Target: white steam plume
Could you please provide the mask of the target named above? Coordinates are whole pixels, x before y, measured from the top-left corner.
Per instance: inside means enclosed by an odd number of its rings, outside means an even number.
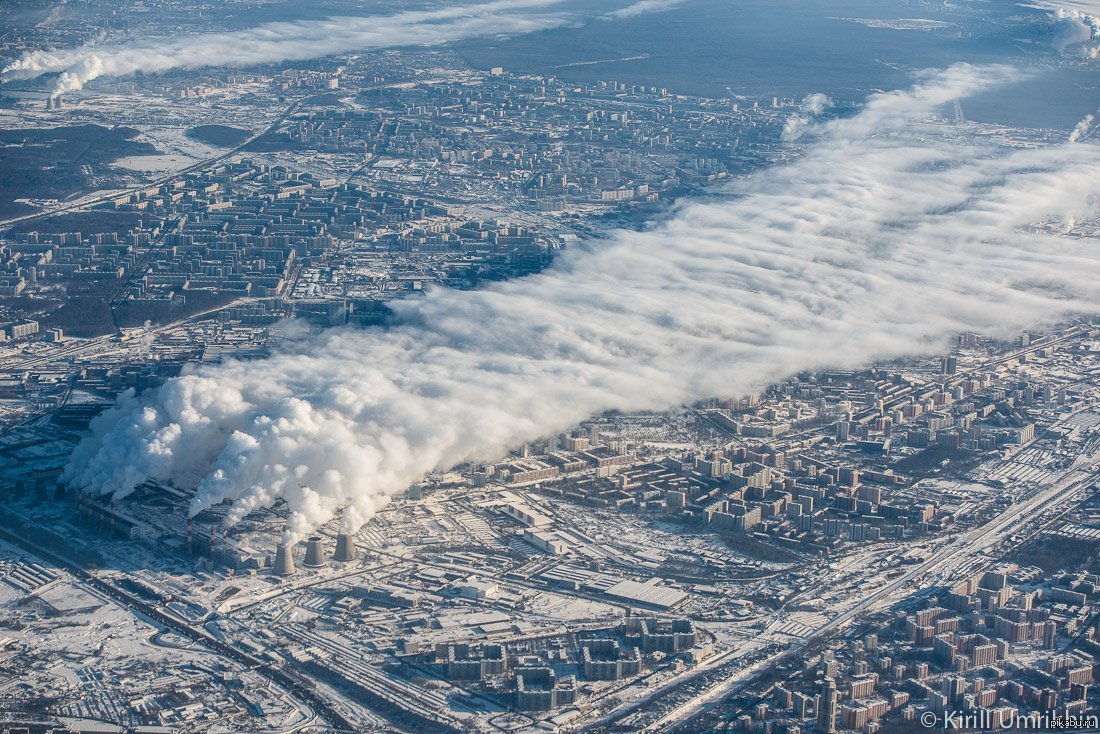
[[[1088,134],[1095,119],[1095,115],[1089,114],[1077,123],[1068,138],[1068,142],[1073,143],[1080,141]]]
[[[344,509],[345,528],[354,530],[389,499],[428,472],[469,460],[494,461],[510,448],[564,429],[605,410],[659,409],[706,397],[747,394],[802,370],[865,365],[877,359],[935,352],[960,329],[1002,334],[1097,309],[1100,299],[1100,259],[1095,240],[1060,237],[1026,226],[1052,216],[1065,220],[1095,213],[1100,174],[1100,146],[1088,142],[1017,151],[989,138],[963,142],[957,131],[923,121],[950,100],[1016,77],[1010,69],[958,66],[926,78],[910,91],[876,95],[854,118],[827,122],[815,130],[818,139],[797,162],[746,178],[718,201],[685,203],[668,220],[643,233],[623,231],[565,252],[546,272],[471,293],[437,289],[424,299],[394,303],[401,323],[388,330],[335,329],[291,346],[265,360],[196,367],[139,399],[129,394],[93,423],[93,433],[75,452],[65,478],[88,491],[122,497],[147,478],[197,487],[192,513],[229,500],[229,523],[280,498],[289,505],[291,533],[306,533]]]
[[[1054,47],[1061,54],[1065,54],[1071,49],[1089,58],[1095,58],[1097,54],[1097,46],[1093,42],[1100,33],[1100,22],[1095,14],[1077,9],[1058,8],[1054,13]]]
[[[782,139],[786,141],[797,140],[808,130],[814,118],[819,116],[829,107],[833,104],[832,100],[823,93],[812,93],[803,99],[799,113],[791,115],[786,121],[782,133]]]
[[[1074,53],[1088,58],[1097,58],[1100,48],[1095,42],[1100,34],[1100,0],[1032,0],[1032,2],[1020,3],[1022,6],[1049,11],[1054,26],[1053,45],[1060,54]]]
[[[545,8],[561,0],[495,0],[485,3],[454,6],[434,10],[406,11],[387,16],[337,17],[321,20],[274,22],[244,30],[190,35],[164,39],[140,39],[133,42],[50,51],[32,51],[0,70],[2,79],[31,79],[47,73],[60,73],[51,93],[55,95],[71,92],[97,77],[219,65],[241,66],[313,58],[327,55],[398,46],[432,45],[481,36],[514,35],[561,26],[570,20],[566,14],[546,12]]]

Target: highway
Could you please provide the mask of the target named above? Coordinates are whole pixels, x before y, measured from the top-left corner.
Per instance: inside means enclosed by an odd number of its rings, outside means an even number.
[[[224,161],[244,151],[247,146],[259,138],[272,132],[279,126],[304,103],[313,97],[304,97],[293,102],[269,125],[237,146],[215,156],[201,160],[187,167],[135,186],[101,195],[93,195],[59,205],[55,207],[0,221],[0,229],[17,223],[68,213],[92,207],[153,187],[160,186],[180,177]]]
[[[153,187],[161,186],[175,179],[217,164],[245,151],[250,144],[262,137],[275,131],[304,104],[324,94],[302,97],[292,102],[267,126],[238,145],[214,156],[204,159],[184,168],[126,189],[117,190],[104,194],[94,194],[47,209],[0,221],[0,229],[18,223],[73,212],[91,207]],[[412,82],[400,82],[360,88],[360,93],[374,90],[412,86]],[[446,81],[445,78],[423,80],[417,83],[431,84]],[[372,161],[369,157],[360,167],[349,176],[349,180]]]
[[[47,355],[18,361],[11,365],[0,367],[0,372],[20,371],[99,351],[107,351],[110,347],[119,345],[117,333],[84,340],[80,340]],[[182,319],[146,330],[150,334],[158,334],[172,329],[189,322],[200,320],[214,313],[246,303],[255,299],[247,298],[239,298],[234,301],[205,310]]]
[[[1100,460],[1100,452],[1080,459],[1060,478],[1026,498],[1010,505],[998,516],[985,524],[941,541],[926,561],[912,567],[897,578],[879,587],[787,649],[742,669],[676,706],[645,727],[644,731],[659,732],[676,730],[677,726],[692,719],[719,701],[750,683],[757,675],[789,658],[798,656],[814,643],[844,627],[860,615],[884,607],[922,587],[927,588],[957,576],[959,563],[995,547],[1043,512],[1053,510],[1090,486],[1094,478],[1089,468]],[[745,650],[734,649],[712,659],[655,690],[644,698],[620,709],[600,723],[610,724],[623,719],[655,700],[666,700],[679,689],[737,658]],[[758,638],[765,639],[788,620],[778,616]]]

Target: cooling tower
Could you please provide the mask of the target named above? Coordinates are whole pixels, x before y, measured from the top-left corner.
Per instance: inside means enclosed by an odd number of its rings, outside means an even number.
[[[322,537],[314,534],[307,539],[306,553],[304,562],[304,566],[316,568],[325,565],[324,551]]]
[[[274,574],[282,576],[288,576],[295,573],[295,566],[292,549],[294,547],[288,543],[280,543],[277,549],[274,565]]]
[[[336,550],[334,556],[334,560],[339,561],[351,561],[355,559],[356,553],[355,541],[352,535],[347,533],[340,533],[337,538]]]

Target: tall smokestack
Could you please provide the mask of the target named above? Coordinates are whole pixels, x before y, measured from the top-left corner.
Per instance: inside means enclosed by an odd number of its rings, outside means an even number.
[[[355,560],[356,556],[356,548],[354,538],[350,533],[340,533],[337,537],[336,549],[333,558],[337,561],[345,562]]]
[[[187,522],[186,545],[187,554],[191,556],[193,549],[193,536],[192,519],[188,518]]]
[[[324,551],[322,537],[318,535],[308,537],[304,565],[307,567],[317,568],[325,565]]]
[[[292,550],[292,545],[287,542],[281,542],[277,549],[274,565],[274,574],[281,576],[288,576],[294,574],[296,570]]]

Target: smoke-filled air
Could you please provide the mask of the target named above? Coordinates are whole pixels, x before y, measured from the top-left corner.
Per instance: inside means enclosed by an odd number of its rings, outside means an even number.
[[[1100,52],[1100,3],[1096,0],[1086,0],[1082,2],[1061,2],[1053,8],[1049,3],[1036,6],[1051,9],[1054,24],[1053,45],[1060,54],[1078,55],[1095,60]]]
[[[59,50],[29,52],[0,71],[2,79],[29,79],[50,73],[59,73],[51,94],[58,95],[80,89],[88,82],[102,76],[119,76],[140,72],[160,72],[177,68],[196,68],[213,65],[242,66],[314,58],[327,55],[398,46],[432,45],[482,36],[516,35],[560,26],[571,21],[571,16],[546,9],[561,0],[495,0],[486,3],[457,5],[433,10],[406,11],[386,16],[336,17],[326,19],[267,23],[250,29],[153,39],[138,39],[118,43]]]
[[[1100,302],[1100,257],[1095,240],[1061,234],[1078,217],[1096,213],[1100,171],[1100,146],[1086,139],[1041,149],[1015,148],[997,136],[975,138],[930,119],[943,104],[1018,77],[1011,68],[959,66],[927,76],[910,90],[876,95],[853,118],[813,123],[804,132],[805,153],[793,163],[753,175],[706,201],[685,204],[645,232],[619,231],[564,252],[548,271],[474,292],[437,289],[425,298],[395,303],[399,323],[385,330],[338,328],[290,344],[266,360],[197,367],[140,398],[129,394],[98,419],[68,466],[67,480],[92,492],[122,497],[148,479],[197,488],[191,512],[229,501],[231,523],[282,498],[290,508],[290,532],[301,534],[343,513],[345,529],[356,529],[396,494],[428,473],[468,461],[493,461],[520,444],[558,432],[607,410],[661,409],[712,396],[742,396],[803,370],[866,365],[874,360],[938,352],[962,329],[1007,336],[1027,327],[1096,311]],[[799,114],[807,117],[825,101],[814,97]]]

